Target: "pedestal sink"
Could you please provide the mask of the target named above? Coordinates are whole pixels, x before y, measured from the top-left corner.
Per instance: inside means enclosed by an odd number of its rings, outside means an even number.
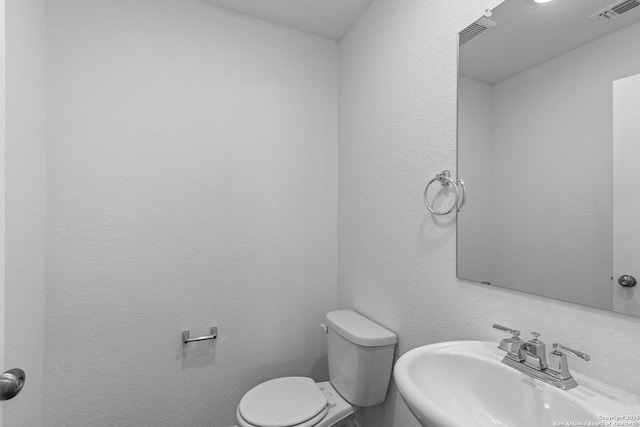
[[[605,426],[640,427],[640,398],[590,378],[573,374],[579,384],[576,388],[565,391],[536,380],[501,363],[505,353],[497,348],[497,342],[460,341],[441,343],[419,347],[404,354],[397,362],[394,369],[394,379],[405,402],[423,427],[514,427]]]

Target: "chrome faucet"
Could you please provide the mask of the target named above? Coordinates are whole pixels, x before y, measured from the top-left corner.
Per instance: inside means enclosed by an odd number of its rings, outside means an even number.
[[[508,352],[501,362],[523,373],[564,390],[575,388],[578,384],[569,371],[566,352],[581,358],[586,361],[590,360],[589,355],[557,343],[553,343],[553,350],[549,355],[549,359],[547,363],[546,348],[544,343],[537,338],[541,335],[532,331],[533,339],[526,342],[519,338],[520,331],[494,324],[493,328],[510,333],[513,337],[501,340],[498,349]]]

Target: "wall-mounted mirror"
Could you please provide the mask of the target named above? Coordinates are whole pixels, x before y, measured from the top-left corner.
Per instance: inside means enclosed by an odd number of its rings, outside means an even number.
[[[458,277],[609,310],[640,316],[640,285],[633,287],[621,286],[632,284],[627,275],[640,279],[640,165],[640,3],[636,0],[554,0],[539,4],[536,0],[507,0],[460,33],[458,96],[458,175],[464,179],[469,193],[466,209],[458,215]]]

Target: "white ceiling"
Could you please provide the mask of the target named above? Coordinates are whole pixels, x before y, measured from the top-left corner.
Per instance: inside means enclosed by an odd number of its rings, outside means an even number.
[[[590,19],[591,15],[617,2],[616,0],[556,0],[543,4],[537,4],[530,0],[507,0],[494,9],[489,19],[498,22],[496,26],[464,44],[460,49],[460,75],[489,84],[493,84],[583,45],[640,20],[640,6],[608,22],[603,23]]]
[[[242,14],[320,36],[336,40],[340,40],[374,0],[200,0],[200,1]]]

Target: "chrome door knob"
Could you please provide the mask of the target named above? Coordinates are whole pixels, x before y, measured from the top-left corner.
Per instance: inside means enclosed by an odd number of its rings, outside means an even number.
[[[635,286],[637,283],[636,279],[633,276],[629,275],[622,275],[618,280],[618,282],[621,286],[630,288]]]
[[[25,383],[26,377],[25,372],[21,369],[15,368],[7,371],[0,375],[0,401],[8,400],[16,396],[22,389]]]

